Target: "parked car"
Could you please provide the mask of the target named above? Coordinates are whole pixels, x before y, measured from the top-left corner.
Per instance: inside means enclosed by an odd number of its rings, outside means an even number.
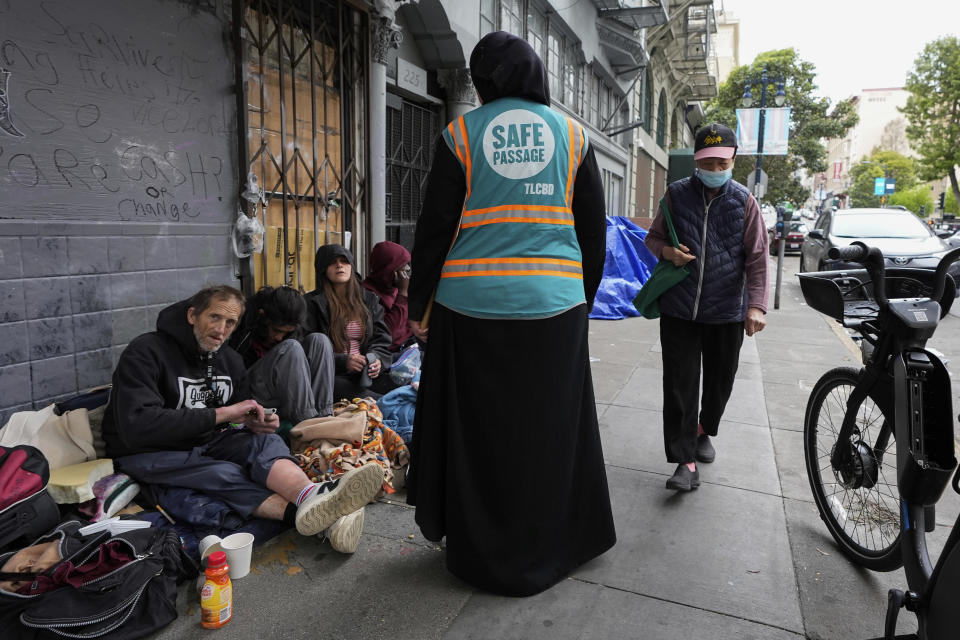
[[[944,233],[938,233],[937,235],[940,237],[953,248],[960,246],[960,231],[955,231],[948,235]]]
[[[934,269],[943,255],[952,248],[946,241],[936,235],[930,227],[909,211],[887,208],[865,208],[861,209],[845,209],[823,212],[807,235],[801,246],[800,271],[813,271],[836,270],[860,268],[858,264],[829,259],[827,253],[830,248],[847,246],[856,240],[878,248],[884,253],[887,266],[925,268]],[[956,281],[960,282],[960,263],[954,263],[950,271]]]
[[[796,221],[792,221],[787,224],[789,224],[784,252],[787,253],[799,253],[806,234],[808,233],[808,227],[804,222]],[[779,249],[779,240],[775,240],[775,228],[768,229],[769,241],[769,250],[771,255],[778,255]]]

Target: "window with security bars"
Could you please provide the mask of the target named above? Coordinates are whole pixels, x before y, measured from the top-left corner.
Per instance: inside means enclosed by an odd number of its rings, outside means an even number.
[[[255,287],[286,284],[307,292],[315,288],[313,260],[317,246],[329,243],[349,244],[346,236],[366,213],[366,114],[368,40],[366,16],[338,0],[238,0],[239,28],[245,69],[247,148],[241,150],[241,160],[259,183],[263,199],[256,205],[265,225],[264,253],[254,255],[253,271]]]
[[[417,220],[419,216],[433,155],[433,145],[439,133],[439,114],[435,108],[423,106],[389,95],[387,111],[386,154],[386,239],[398,243],[411,250]]]

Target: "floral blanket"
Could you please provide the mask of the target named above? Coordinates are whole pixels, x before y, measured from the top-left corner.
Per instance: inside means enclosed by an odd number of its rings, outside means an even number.
[[[399,435],[383,423],[383,417],[375,401],[371,398],[357,398],[350,402],[341,401],[334,405],[334,417],[362,412],[366,414],[366,426],[362,441],[349,442],[325,439],[298,442],[293,454],[312,482],[325,482],[353,468],[372,463],[380,465],[384,472],[383,493],[392,493],[403,487],[405,471],[410,459],[407,447]]]

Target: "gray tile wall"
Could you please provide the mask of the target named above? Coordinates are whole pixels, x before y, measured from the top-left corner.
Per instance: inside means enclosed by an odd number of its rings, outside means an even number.
[[[173,226],[102,223],[49,223],[0,221],[0,427],[14,411],[39,408],[92,387],[109,383],[117,359],[130,339],[153,329],[158,311],[208,284],[224,283],[237,286],[235,259],[230,248],[229,225],[203,224]]]

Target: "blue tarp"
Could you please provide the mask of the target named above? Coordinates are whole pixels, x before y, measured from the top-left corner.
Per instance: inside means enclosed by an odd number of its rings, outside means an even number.
[[[639,315],[632,303],[637,293],[649,277],[658,261],[643,243],[647,232],[626,218],[618,216],[607,216],[606,257],[603,276],[590,317],[596,319],[620,319]]]

